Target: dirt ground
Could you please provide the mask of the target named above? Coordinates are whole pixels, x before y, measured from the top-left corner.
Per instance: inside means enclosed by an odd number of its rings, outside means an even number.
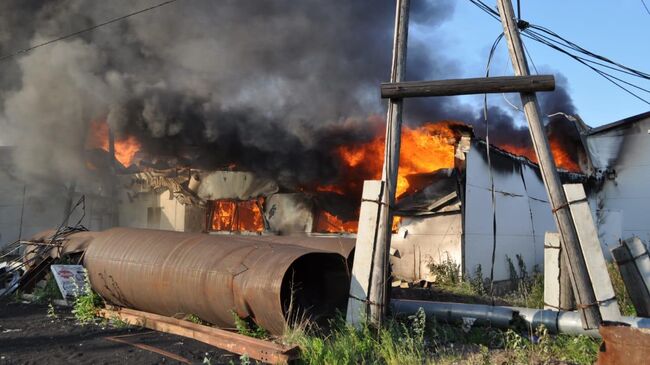
[[[6,301],[0,301],[0,364],[163,364],[203,364],[206,357],[210,364],[240,364],[239,356],[187,338],[136,328],[112,328],[99,325],[80,326],[76,324],[70,308],[62,307],[54,307],[59,319],[47,318],[48,306],[29,303]],[[118,341],[126,341],[150,346],[169,352],[167,356]],[[106,337],[117,337],[112,340]]]

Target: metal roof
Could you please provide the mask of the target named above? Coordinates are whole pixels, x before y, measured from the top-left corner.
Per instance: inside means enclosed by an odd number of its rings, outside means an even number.
[[[613,129],[626,126],[628,125],[650,117],[650,111],[636,115],[611,123],[607,124],[594,128],[590,129],[586,134],[588,135],[592,135],[596,134]]]

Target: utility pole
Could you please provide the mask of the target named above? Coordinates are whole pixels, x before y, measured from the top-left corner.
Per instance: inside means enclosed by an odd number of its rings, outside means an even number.
[[[522,92],[520,95],[535,150],[556,223],[564,245],[562,252],[569,266],[571,279],[582,320],[583,328],[588,329],[598,328],[601,321],[599,309],[578,238],[576,230],[572,220],[566,196],[562,186],[542,123],[540,109],[535,93]],[[514,71],[516,76],[529,76],[529,70],[517,26],[511,0],[497,0],[498,8]]]
[[[392,209],[394,205],[398,173],[402,119],[402,98],[398,99],[390,99],[388,104],[384,161],[382,172],[382,180],[387,184],[381,199],[381,207],[371,270],[371,280],[368,298],[370,313],[370,321],[380,327],[385,314],[389,299],[388,289],[390,272],[389,263],[389,254],[392,231],[393,214]],[[404,80],[408,31],[410,0],[397,0],[391,74],[390,79],[392,83],[400,82]]]

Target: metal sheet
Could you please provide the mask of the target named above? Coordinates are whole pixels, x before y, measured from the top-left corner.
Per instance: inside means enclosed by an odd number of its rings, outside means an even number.
[[[536,265],[543,266],[543,232],[554,230],[555,225],[553,221],[548,203],[544,200],[546,195],[540,176],[530,165],[514,157],[495,151],[491,151],[493,175],[496,201],[494,214],[493,211],[489,176],[490,172],[485,156],[484,144],[473,143],[467,158],[464,219],[465,239],[464,255],[465,261],[465,273],[471,275],[480,263],[483,272],[489,272],[492,265],[492,249],[494,237],[493,221],[496,217],[496,246],[494,268],[494,281],[510,280],[506,255],[514,261],[517,254],[521,255],[530,273]]]
[[[180,313],[194,314],[207,321],[220,326],[234,327],[232,310],[242,317],[250,317],[273,334],[283,333],[286,321],[294,314],[310,317],[317,321],[331,316],[334,312],[345,308],[349,281],[345,261],[341,255],[293,245],[265,242],[264,238],[252,239],[246,236],[225,236],[124,228],[115,228],[100,232],[94,232],[94,238],[85,253],[84,264],[88,271],[91,284],[98,293],[113,304],[164,315],[172,316]]]
[[[619,239],[625,239],[635,235],[639,237],[646,242],[650,242],[650,215],[647,210],[650,205],[650,190],[648,190],[648,181],[650,181],[650,148],[650,117],[631,123],[625,123],[587,137],[588,146],[596,167],[602,170],[609,169],[609,173],[604,174],[601,187],[593,193],[598,204],[594,207],[599,227],[599,236],[605,238],[603,243],[608,244],[610,250]],[[608,217],[605,211],[621,211],[620,224],[601,224],[601,217]]]
[[[461,212],[425,217],[403,217],[398,232],[391,238],[391,247],[399,251],[399,256],[390,256],[392,273],[395,278],[411,281],[426,280],[431,280],[429,265],[434,262],[439,263],[444,262],[448,259],[458,264],[462,264],[462,217]]]
[[[280,187],[272,180],[267,178],[263,178],[249,172],[233,171],[213,171],[200,177],[202,182],[199,187],[197,195],[202,199],[207,200],[230,199],[248,200],[263,196],[268,196],[278,191]]]
[[[600,327],[599,331],[603,339],[603,344],[599,351],[597,365],[617,364],[642,364],[646,363],[650,346],[650,330],[646,329],[633,328],[613,323],[610,324],[606,323]]]

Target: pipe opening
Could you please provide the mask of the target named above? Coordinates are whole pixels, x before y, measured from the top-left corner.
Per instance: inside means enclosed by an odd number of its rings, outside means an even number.
[[[303,256],[294,261],[285,274],[282,282],[281,293],[282,306],[285,318],[290,325],[306,320],[314,321],[319,324],[326,324],[327,320],[332,318],[338,313],[345,313],[350,282],[346,260],[340,254],[320,253],[311,253]]]

